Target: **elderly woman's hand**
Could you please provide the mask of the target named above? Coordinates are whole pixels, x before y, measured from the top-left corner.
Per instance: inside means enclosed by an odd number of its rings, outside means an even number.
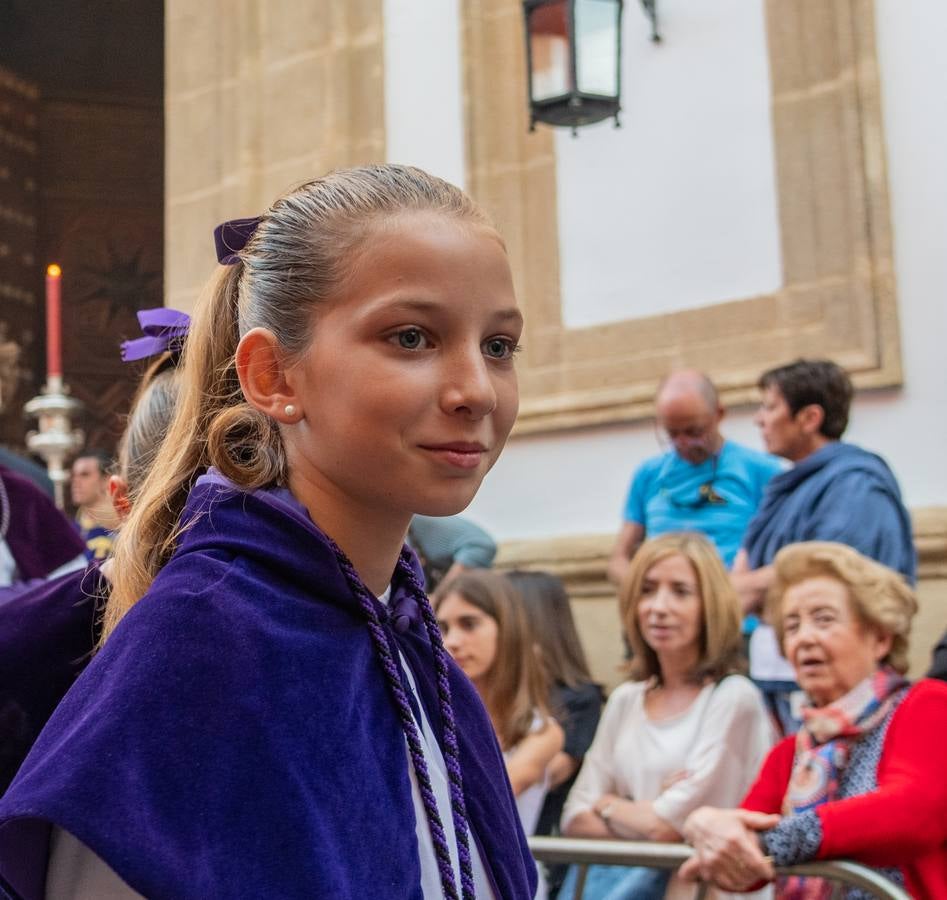
[[[718,809],[703,806],[691,814],[684,824],[684,837],[695,849],[695,855],[679,869],[681,877],[686,880],[696,880],[700,878],[726,890],[738,891],[745,890],[762,881],[769,882],[775,877],[772,861],[764,855],[756,832],[774,827],[779,822],[780,816],[739,809]]]

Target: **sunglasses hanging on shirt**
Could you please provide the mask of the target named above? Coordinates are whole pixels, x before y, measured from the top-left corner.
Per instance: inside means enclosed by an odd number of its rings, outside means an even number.
[[[699,486],[696,499],[679,499],[670,492],[665,492],[669,503],[676,508],[683,509],[698,509],[708,505],[725,505],[728,501],[714,489],[714,483],[717,475],[718,455],[712,456],[712,467],[710,479]]]

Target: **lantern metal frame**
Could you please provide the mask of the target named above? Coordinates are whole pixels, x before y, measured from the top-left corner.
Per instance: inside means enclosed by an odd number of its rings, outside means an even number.
[[[568,69],[570,89],[562,94],[538,100],[533,97],[533,51],[530,29],[530,17],[536,10],[563,2],[560,0],[523,0],[527,71],[527,93],[530,116],[529,131],[535,131],[537,121],[555,127],[570,127],[575,136],[579,127],[593,124],[613,117],[616,127],[620,127],[621,86],[622,19],[625,0],[615,0],[618,12],[616,27],[616,92],[614,96],[580,91],[578,87],[577,61],[578,57],[575,29],[575,0],[565,0],[566,26],[569,55]],[[652,25],[652,41],[660,43],[657,14],[657,0],[639,0]]]
[[[652,33],[651,38],[652,42],[657,43],[661,42],[662,38],[659,32],[657,10],[657,0],[641,0],[642,7],[646,15],[650,20],[652,28]]]

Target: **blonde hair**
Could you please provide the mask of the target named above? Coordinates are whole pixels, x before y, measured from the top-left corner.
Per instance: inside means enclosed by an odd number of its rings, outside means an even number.
[[[662,676],[657,653],[644,641],[637,614],[645,578],[654,565],[672,556],[679,555],[687,559],[695,574],[701,600],[701,623],[699,641],[699,659],[691,675],[692,681],[699,684],[709,680],[718,681],[730,674],[744,672],[746,668],[742,650],[741,617],[738,599],[716,550],[708,540],[696,533],[684,532],[666,534],[643,543],[633,557],[620,589],[619,600],[621,618],[634,655],[627,669],[632,680],[654,679],[660,685]]]
[[[360,248],[374,231],[403,212],[424,211],[492,227],[481,209],[459,189],[412,166],[378,165],[334,172],[294,189],[267,209],[236,264],[219,267],[197,303],[183,354],[181,395],[168,434],[115,545],[115,579],[104,622],[103,641],[150,586],[159,570],[173,554],[184,523],[179,522],[190,489],[200,473],[212,466],[244,490],[287,482],[286,455],[276,422],[249,405],[242,394],[233,358],[241,336],[257,326],[271,331],[288,360],[301,354],[310,341],[316,308],[336,294],[351,271]]]
[[[126,482],[129,502],[133,505],[136,501],[146,477],[157,457],[164,437],[172,420],[177,402],[180,384],[180,374],[175,365],[175,357],[170,353],[164,353],[146,370],[132,403],[125,429],[120,439],[118,449],[118,473]]]
[[[891,649],[881,662],[904,674],[908,669],[908,638],[912,619],[918,608],[915,593],[899,573],[863,555],[847,545],[831,542],[802,542],[784,547],[776,556],[773,563],[775,579],[768,592],[767,611],[782,646],[784,630],[781,608],[786,589],[809,579],[822,576],[834,579],[846,587],[852,610],[862,626],[892,637]]]
[[[493,663],[484,678],[483,700],[503,750],[509,750],[530,733],[536,715],[549,716],[549,684],[541,663],[522,603],[510,581],[501,574],[486,570],[471,570],[461,573],[439,587],[434,599],[435,612],[449,595],[456,594],[492,618],[497,624],[497,644]]]

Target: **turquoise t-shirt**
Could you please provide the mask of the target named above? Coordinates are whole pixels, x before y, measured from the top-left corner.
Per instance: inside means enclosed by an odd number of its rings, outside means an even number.
[[[645,461],[635,473],[625,507],[624,520],[642,525],[648,538],[672,531],[695,531],[705,534],[715,545],[728,568],[739,550],[746,527],[755,514],[768,481],[784,468],[778,457],[726,441],[718,454],[715,472],[712,458],[696,465],[684,460],[673,450]],[[723,502],[701,502],[701,486],[712,484],[712,496]]]

